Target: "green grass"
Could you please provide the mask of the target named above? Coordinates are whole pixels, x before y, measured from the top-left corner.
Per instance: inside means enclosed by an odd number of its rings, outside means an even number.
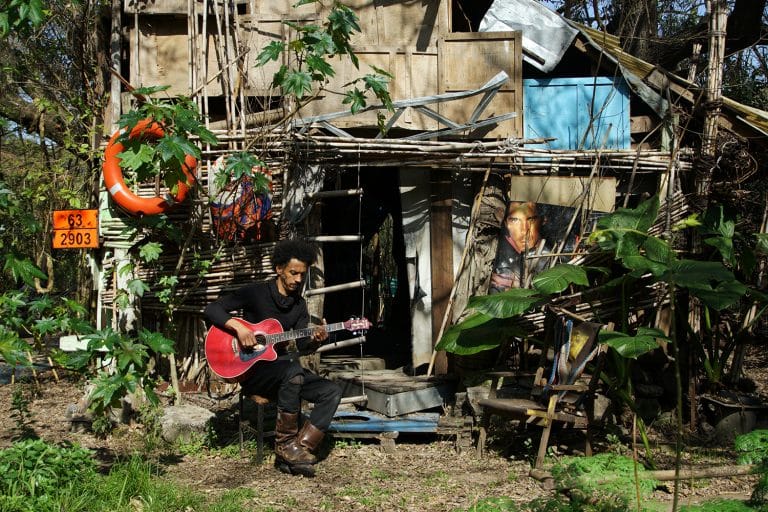
[[[717,499],[694,505],[681,507],[679,512],[753,512],[760,509],[753,508],[742,501],[732,500]]]
[[[163,478],[157,466],[136,456],[114,464],[107,475],[97,473],[93,453],[77,446],[57,446],[38,440],[26,440],[0,451],[0,512],[136,512],[164,512],[174,510],[193,510],[197,512],[244,512],[252,509],[253,490],[236,489],[211,500],[203,494],[170,482]]]

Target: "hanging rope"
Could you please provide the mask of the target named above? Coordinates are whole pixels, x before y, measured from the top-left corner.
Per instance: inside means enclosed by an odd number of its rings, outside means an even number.
[[[359,249],[359,261],[358,265],[359,273],[359,279],[363,281],[363,253],[362,220],[362,209],[363,193],[358,194],[358,219],[357,234],[360,240]],[[365,377],[363,359],[363,343],[359,343],[360,378],[361,392],[362,396],[366,397],[365,382]],[[361,180],[361,147],[358,143],[357,180],[357,189],[362,191]],[[362,318],[365,311],[365,304],[366,290],[364,286],[361,289],[361,304],[360,309]]]
[[[41,282],[39,278],[34,278],[34,282],[35,288],[38,293],[48,293],[52,291],[54,284],[54,273],[53,260],[50,254],[42,250],[37,257],[36,262],[37,267],[41,269],[43,257],[45,259],[47,278],[46,286],[42,288]]]

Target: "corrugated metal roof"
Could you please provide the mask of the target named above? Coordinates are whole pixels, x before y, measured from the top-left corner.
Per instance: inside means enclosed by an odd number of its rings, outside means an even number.
[[[699,87],[678,76],[660,69],[652,64],[624,52],[621,48],[619,38],[592,28],[572,22],[570,23],[587,37],[590,42],[598,49],[604,52],[620,64],[623,73],[630,73],[654,89],[654,84],[646,79],[655,71],[659,72],[675,83],[693,92],[699,92]],[[739,103],[727,97],[723,97],[723,106],[732,112],[740,120],[763,134],[768,136],[768,112]]]
[[[571,45],[578,32],[577,28],[570,25],[567,20],[545,6],[530,0],[495,0],[490,7],[481,21],[479,32],[489,32],[513,30],[522,32],[523,59],[531,65],[545,72],[551,72],[560,61],[565,52]]]

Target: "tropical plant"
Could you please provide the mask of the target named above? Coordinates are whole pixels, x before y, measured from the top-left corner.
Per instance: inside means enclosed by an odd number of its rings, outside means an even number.
[[[623,268],[623,272],[590,289],[590,295],[619,291],[619,297],[626,297],[624,291],[636,286],[641,280],[647,284],[657,283],[669,287],[669,291],[683,289],[699,299],[708,308],[719,311],[736,304],[750,290],[721,261],[703,261],[679,258],[669,242],[648,232],[656,219],[660,201],[655,197],[642,203],[635,209],[622,208],[598,220],[597,227],[588,240],[598,250],[611,254]],[[437,348],[460,354],[468,354],[496,347],[502,338],[509,335],[512,320],[549,302],[561,292],[572,286],[590,286],[595,282],[588,279],[588,271],[603,275],[609,273],[606,268],[576,266],[569,264],[560,264],[535,276],[532,289],[512,289],[499,294],[473,297],[467,305],[473,311],[461,322],[447,329]],[[656,339],[662,337],[662,333],[649,327],[629,325],[629,311],[625,308],[615,332],[604,333],[600,340],[622,357],[635,358],[657,347]],[[695,215],[674,226],[675,230],[699,226],[700,222]],[[519,328],[513,334],[524,335]]]
[[[282,64],[273,77],[272,86],[281,90],[284,95],[294,99],[298,103],[296,111],[313,99],[324,89],[330,78],[336,75],[331,59],[347,57],[358,70],[360,61],[352,48],[351,37],[360,30],[358,17],[352,9],[338,2],[334,2],[323,25],[297,23],[288,21],[283,22],[297,33],[297,37],[286,42],[273,41],[262,50],[257,59],[257,66],[261,66],[281,58],[287,51],[290,55],[289,64]],[[392,79],[391,73],[371,65],[373,72],[366,74],[347,83],[344,91],[335,91],[344,96],[343,104],[348,105],[353,114],[367,107],[367,95],[372,94],[388,111],[393,109],[387,83]],[[316,3],[320,0],[299,0],[295,6]],[[379,127],[383,130],[384,122],[383,113],[378,112]]]
[[[111,411],[120,407],[123,399],[130,394],[140,390],[150,403],[157,404],[159,400],[155,392],[156,378],[151,363],[152,358],[173,353],[173,342],[160,334],[143,329],[135,336],[129,336],[107,328],[85,336],[87,343],[87,349],[70,353],[57,353],[57,360],[68,368],[78,371],[88,371],[89,365],[98,363],[93,380],[93,389],[89,396],[89,407],[93,412],[95,417],[104,420]]]

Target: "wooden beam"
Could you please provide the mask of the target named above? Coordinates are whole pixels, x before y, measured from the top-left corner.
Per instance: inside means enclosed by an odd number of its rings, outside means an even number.
[[[630,134],[643,133],[647,133],[651,131],[657,124],[650,116],[644,115],[639,116],[632,116],[630,119]]]
[[[452,189],[451,170],[431,170],[430,226],[431,268],[432,323],[433,338],[432,343],[433,348],[438,342],[436,338],[440,330],[444,315],[449,303],[449,299],[453,283],[453,265],[452,214]],[[447,355],[443,352],[439,352],[435,358],[434,371],[436,375],[446,374],[448,370],[447,365]]]

